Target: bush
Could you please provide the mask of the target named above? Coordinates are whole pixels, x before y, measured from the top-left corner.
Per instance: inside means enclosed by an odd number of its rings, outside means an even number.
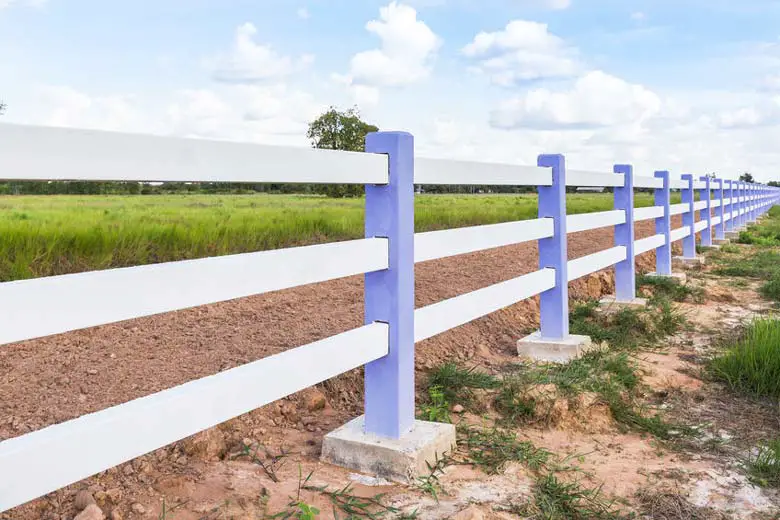
[[[713,375],[717,378],[727,382],[734,390],[762,397],[780,398],[780,319],[758,319],[748,326],[742,337],[731,346],[727,352],[713,360],[710,367]]]

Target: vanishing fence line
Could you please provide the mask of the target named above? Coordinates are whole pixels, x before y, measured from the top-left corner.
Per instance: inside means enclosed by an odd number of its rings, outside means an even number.
[[[668,171],[655,172],[653,177],[635,176],[631,165],[615,165],[612,174],[569,170],[562,155],[541,155],[536,167],[415,158],[413,137],[406,133],[382,132],[368,135],[365,153],[358,153],[2,124],[0,128],[0,180],[33,180],[334,183],[366,184],[365,238],[343,242],[0,283],[0,345],[359,274],[365,274],[365,326],[85,416],[0,442],[0,511],[4,511],[358,367],[365,366],[365,433],[383,438],[402,439],[415,423],[414,344],[530,297],[541,295],[541,339],[559,341],[568,338],[568,282],[615,265],[617,302],[629,302],[635,298],[635,256],[655,249],[658,276],[672,275],[671,243],[683,239],[684,258],[695,258],[697,232],[705,246],[756,219],[780,199],[779,189],[759,184],[686,175],[680,180],[670,179]],[[538,219],[414,234],[414,184],[465,184],[537,186],[539,201]],[[414,263],[531,241],[538,241],[540,270],[415,310],[414,306]],[[614,187],[614,210],[566,216],[566,186]],[[567,258],[567,234],[612,226],[615,231],[615,247],[573,260]],[[655,206],[634,208],[634,189],[654,189]],[[654,219],[656,234],[636,241],[634,223]],[[682,204],[670,204],[670,190],[682,190]],[[671,230],[671,216],[683,215],[683,227]]]

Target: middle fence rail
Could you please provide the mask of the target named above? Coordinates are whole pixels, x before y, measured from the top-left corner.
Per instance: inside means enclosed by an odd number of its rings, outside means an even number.
[[[365,274],[365,322],[362,327],[135,400],[0,442],[0,511],[4,511],[358,367],[365,366],[366,432],[392,439],[404,436],[414,420],[414,344],[533,296],[541,295],[541,338],[555,340],[568,336],[568,282],[615,265],[617,302],[635,298],[635,255],[656,251],[656,274],[671,275],[671,243],[684,240],[684,257],[696,256],[696,234],[705,246],[756,219],[780,199],[780,190],[765,185],[688,175],[676,181],[664,170],[647,177],[635,176],[631,165],[616,165],[612,173],[568,170],[563,155],[542,155],[536,167],[415,158],[413,137],[408,133],[384,132],[368,135],[365,153],[356,153],[4,124],[0,126],[0,178],[5,180],[154,181],[324,183],[361,183],[366,185],[366,238],[343,242],[0,283],[0,344],[10,343],[359,274]],[[415,184],[519,185],[536,187],[540,195],[538,219],[414,234],[414,188]],[[415,310],[414,305],[414,263],[531,241],[539,241],[539,270]],[[578,215],[566,215],[566,186],[614,187],[614,210]],[[615,239],[613,248],[568,261],[567,234],[613,226]],[[635,208],[634,190],[641,188],[655,190],[655,206]],[[655,219],[656,235],[635,240],[634,223]],[[671,230],[671,216],[683,215],[683,227]],[[681,190],[683,203],[671,204],[671,190]]]

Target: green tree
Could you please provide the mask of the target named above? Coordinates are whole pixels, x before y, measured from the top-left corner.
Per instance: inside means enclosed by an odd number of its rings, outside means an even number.
[[[365,136],[369,133],[378,131],[378,127],[362,120],[356,107],[341,111],[332,106],[308,125],[307,137],[314,148],[360,152],[364,151]],[[331,197],[349,197],[360,196],[364,189],[362,185],[320,185],[315,188],[317,192],[326,194]]]
[[[7,106],[4,102],[0,101],[0,114],[1,116],[4,112]]]
[[[768,184],[768,186],[776,187],[780,187],[780,181],[770,181]]]
[[[747,172],[746,172],[741,175],[740,175],[739,179],[740,181],[749,182],[754,182],[754,179],[751,173]]]

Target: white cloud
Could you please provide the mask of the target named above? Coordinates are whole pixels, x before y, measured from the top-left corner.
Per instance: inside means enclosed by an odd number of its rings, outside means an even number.
[[[491,115],[491,123],[498,128],[528,128],[547,129],[590,128],[613,125],[639,123],[659,113],[661,106],[661,99],[655,93],[640,85],[631,84],[623,80],[600,71],[592,71],[577,79],[573,86],[568,90],[557,91],[546,88],[538,88],[504,102]]]
[[[254,39],[257,33],[255,26],[249,22],[237,27],[233,47],[230,52],[207,59],[206,63],[213,71],[213,77],[218,81],[232,83],[249,83],[276,80],[288,76],[309,66],[314,60],[313,55],[304,55],[296,59],[277,53],[271,46],[256,43]]]
[[[302,19],[306,19],[310,18],[310,13],[307,8],[303,7],[297,9],[296,13],[298,17]]]
[[[48,2],[48,0],[0,0],[0,10],[10,7],[14,5],[21,5],[39,9],[44,7]]]
[[[475,36],[474,40],[462,49],[463,55],[476,61],[474,70],[486,74],[493,83],[503,86],[509,86],[526,81],[552,78],[571,77],[580,69],[576,59],[576,50],[569,46],[560,38],[549,32],[547,24],[522,20],[515,20],[508,23],[504,30],[493,32],[481,32]]]
[[[352,58],[349,74],[340,78],[348,85],[358,88],[357,92],[365,95],[368,91],[373,99],[378,99],[378,91],[369,91],[365,89],[370,88],[407,86],[421,81],[428,77],[431,71],[432,62],[441,43],[440,39],[422,20],[418,20],[416,10],[410,6],[393,2],[381,8],[379,20],[369,21],[366,25],[367,30],[380,38],[381,48],[356,53]]]
[[[635,21],[643,21],[647,19],[647,17],[646,13],[640,11],[636,11],[631,13],[630,18]]]
[[[90,96],[67,86],[43,86],[36,89],[40,123],[51,126],[68,127],[80,127],[107,130],[119,130],[135,132],[149,131],[149,121],[143,117],[138,101],[134,96],[113,94],[105,96]]]
[[[571,5],[571,0],[545,0],[547,5],[550,9],[559,10],[563,10],[569,8]]]

